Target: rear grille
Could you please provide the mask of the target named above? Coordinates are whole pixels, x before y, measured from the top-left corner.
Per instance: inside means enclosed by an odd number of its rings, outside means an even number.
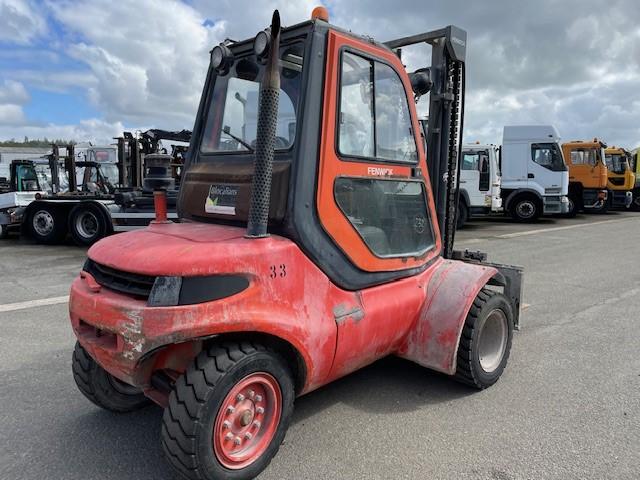
[[[99,264],[88,258],[83,269],[93,276],[97,283],[108,289],[127,294],[139,298],[148,299],[154,284],[156,277],[121,271],[116,269]]]

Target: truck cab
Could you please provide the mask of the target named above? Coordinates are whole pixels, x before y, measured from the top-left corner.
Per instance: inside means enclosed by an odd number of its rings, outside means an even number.
[[[9,177],[3,177],[0,183],[0,237],[5,237],[11,229],[18,229],[20,226],[21,215],[25,208],[35,199],[38,194],[44,194],[44,187],[41,183],[33,160],[13,160],[9,166]]]
[[[629,208],[633,200],[633,190],[635,186],[636,177],[631,169],[630,162],[632,158],[632,154],[625,149],[613,146],[605,150],[605,160],[608,170],[608,181],[607,185],[609,201],[609,205],[614,208]]]
[[[550,125],[536,125],[532,126],[504,126],[500,166],[502,174],[502,196],[504,209],[518,222],[535,221],[540,215],[564,214],[569,211],[568,195],[568,172],[559,143],[560,136],[556,128]]]
[[[461,159],[459,197],[457,227],[461,228],[470,216],[483,215],[502,211],[501,184],[501,177],[499,163],[499,148],[494,145],[469,144],[463,146]]]
[[[608,208],[608,170],[605,160],[605,144],[597,139],[590,141],[574,141],[565,143],[561,146],[569,169],[569,188],[570,214],[574,215],[579,211],[598,213],[605,213]]]

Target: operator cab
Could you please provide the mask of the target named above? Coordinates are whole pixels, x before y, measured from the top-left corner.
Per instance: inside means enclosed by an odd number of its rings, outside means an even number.
[[[291,239],[338,285],[351,291],[411,275],[421,270],[441,252],[441,238],[428,173],[424,144],[416,114],[415,99],[434,85],[424,71],[409,77],[395,49],[406,45],[444,38],[451,51],[463,49],[464,39],[450,48],[452,35],[467,36],[451,26],[423,39],[401,39],[397,45],[387,45],[346,32],[317,18],[282,30],[279,46],[280,83],[268,215],[269,232]],[[212,50],[210,67],[193,133],[179,197],[178,212],[183,221],[196,221],[246,227],[249,216],[258,135],[258,109],[261,83],[266,73],[264,38],[234,42],[227,41]]]

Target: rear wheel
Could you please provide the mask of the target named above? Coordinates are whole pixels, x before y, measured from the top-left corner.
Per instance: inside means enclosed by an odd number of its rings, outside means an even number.
[[[500,377],[507,363],[511,347],[513,332],[513,314],[511,306],[504,295],[484,288],[480,291],[473,304],[466,319],[458,348],[456,377],[458,381],[479,389],[484,389],[494,384]]]
[[[283,440],[293,411],[294,389],[290,372],[282,357],[260,345],[243,342],[218,345],[202,352],[184,374],[176,382],[163,416],[162,439],[163,448],[171,465],[186,478],[211,480],[221,478],[237,480],[254,478],[267,467]]]
[[[107,233],[107,225],[105,216],[98,206],[89,203],[85,203],[77,206],[73,209],[70,215],[69,228],[71,235],[75,243],[81,246],[89,246],[105,236]]]
[[[0,225],[0,239],[4,239],[8,237],[8,227],[5,225]]]
[[[46,205],[34,209],[29,218],[29,222],[30,232],[33,238],[37,243],[46,244],[60,243],[64,239],[67,232],[65,222],[62,213],[56,209]]]
[[[509,210],[513,219],[519,222],[532,222],[537,220],[540,216],[542,212],[542,207],[539,200],[532,195],[522,195],[512,200]]]
[[[80,344],[76,343],[72,359],[72,369],[75,382],[81,392],[94,404],[104,409],[120,413],[133,411],[150,404],[150,400],[146,398],[140,390],[119,380],[108,373],[91,358]]]

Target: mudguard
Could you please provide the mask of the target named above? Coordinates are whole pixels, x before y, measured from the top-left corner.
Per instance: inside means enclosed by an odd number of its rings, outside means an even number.
[[[425,287],[425,300],[413,329],[409,333],[405,343],[396,354],[420,365],[452,376],[456,370],[456,355],[462,330],[467,315],[478,293],[499,271],[493,267],[453,260],[445,260],[439,264]]]

